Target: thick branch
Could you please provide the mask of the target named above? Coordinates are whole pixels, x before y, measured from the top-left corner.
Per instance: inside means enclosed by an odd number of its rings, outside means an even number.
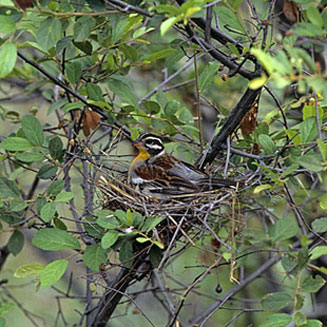
[[[251,108],[254,102],[262,89],[252,90],[248,88],[242,97],[227,118],[225,122],[217,136],[213,140],[210,146],[209,151],[202,153],[196,162],[196,165],[203,167],[207,164],[212,163],[215,158],[224,144],[225,144],[227,139],[236,129],[245,115]]]

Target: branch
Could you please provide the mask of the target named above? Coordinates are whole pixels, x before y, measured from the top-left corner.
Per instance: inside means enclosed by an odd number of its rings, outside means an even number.
[[[227,118],[225,122],[217,136],[213,140],[209,147],[209,151],[204,151],[197,160],[195,164],[200,167],[204,167],[207,163],[208,164],[212,163],[222,147],[225,145],[227,139],[236,129],[247,112],[251,109],[252,105],[261,91],[261,89],[253,90],[248,88],[232,111]]]

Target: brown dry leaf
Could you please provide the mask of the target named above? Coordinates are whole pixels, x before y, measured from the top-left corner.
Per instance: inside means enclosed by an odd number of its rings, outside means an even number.
[[[15,3],[17,7],[21,8],[24,11],[26,11],[26,8],[30,8],[33,7],[33,0],[14,0]]]
[[[260,153],[260,147],[258,143],[254,143],[253,147],[252,148],[251,153],[255,155],[259,155]]]
[[[97,128],[100,120],[100,118],[99,114],[93,111],[86,108],[84,112],[83,121],[83,132],[85,136],[89,136],[90,134],[90,129],[94,129],[93,130]]]
[[[299,8],[299,6],[294,2],[290,0],[284,0],[283,7],[283,12],[285,16],[289,22],[294,23],[299,22],[300,13]]]
[[[248,136],[251,134],[258,124],[257,125],[256,117],[257,111],[258,113],[257,105],[253,105],[251,109],[243,118],[240,124],[240,127],[243,133]]]

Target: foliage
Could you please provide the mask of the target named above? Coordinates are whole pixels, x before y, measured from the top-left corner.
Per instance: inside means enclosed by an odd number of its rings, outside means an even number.
[[[1,279],[0,326],[9,326],[12,315],[21,309],[26,319],[37,325],[32,314],[13,295],[11,284],[32,279],[38,293],[29,292],[29,299],[36,299],[50,287],[67,299],[80,299],[84,305],[66,319],[64,310],[59,306],[56,325],[105,326],[114,316],[138,314],[137,324],[203,325],[210,319],[211,326],[244,325],[273,326],[323,326],[324,310],[313,312],[310,296],[322,309],[326,304],[327,217],[326,177],[327,157],[326,131],[327,87],[326,64],[321,54],[325,48],[327,14],[326,1],[210,1],[206,0],[150,1],[41,1],[37,2],[0,0],[0,76],[1,80],[0,191],[0,231],[6,236],[0,245],[0,269],[4,269],[7,256],[26,256],[29,262],[15,265],[8,282]],[[154,215],[147,210],[147,204],[110,180],[105,182],[119,194],[138,205],[139,210],[130,210],[120,201],[102,191],[100,185],[107,170],[116,177],[127,176],[126,141],[135,140],[144,130],[163,136],[168,149],[213,174],[218,171],[239,182],[238,190],[226,193],[221,205],[200,197],[201,211],[193,207],[192,218],[176,209],[182,219],[175,221],[170,214],[176,202],[169,204],[166,214]],[[84,284],[85,293],[69,294],[72,284],[75,292],[81,279]],[[44,105],[30,105],[24,97],[38,97]],[[29,251],[42,251],[38,261],[29,257]],[[212,276],[217,274],[222,278],[215,289]],[[137,297],[148,293],[153,297],[147,302]],[[153,298],[162,306],[152,309]],[[36,304],[32,311],[42,316]],[[66,272],[74,272],[69,282]],[[13,100],[23,103],[18,109]]]

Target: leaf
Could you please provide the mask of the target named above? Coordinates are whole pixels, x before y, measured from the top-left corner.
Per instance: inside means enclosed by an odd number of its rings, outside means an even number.
[[[86,266],[95,272],[99,272],[100,271],[100,267],[99,266],[107,261],[107,252],[106,250],[102,248],[100,244],[93,244],[86,249],[83,255],[83,260]]]
[[[3,315],[11,311],[15,306],[16,305],[12,302],[9,302],[5,303],[0,303],[0,315]]]
[[[138,102],[135,96],[128,85],[118,79],[115,79],[111,77],[108,81],[108,86],[111,91],[121,98],[122,101],[131,104],[135,107],[138,108]]]
[[[320,275],[316,275],[314,279],[313,276],[310,276],[301,281],[301,289],[300,287],[301,292],[310,293],[315,293],[317,292],[325,285],[326,281]]]
[[[306,169],[307,169],[313,172],[318,172],[322,171],[323,168],[322,163],[320,157],[320,155],[316,154],[307,153],[299,158],[298,160],[298,164],[299,164]]]
[[[270,234],[274,242],[282,240],[288,239],[294,236],[299,232],[299,228],[295,219],[291,218],[281,218],[283,219],[279,219],[272,227],[271,232]]]
[[[44,156],[40,153],[38,151],[35,151],[31,152],[22,152],[24,153],[18,152],[16,155],[16,159],[23,162],[30,163],[35,162],[39,162],[44,160]]]
[[[322,16],[317,7],[313,6],[309,6],[306,10],[305,12],[307,16],[307,17],[311,23],[320,27],[323,28],[324,24],[324,22]]]
[[[261,76],[257,78],[250,80],[249,84],[248,85],[249,89],[256,90],[264,86],[265,84],[268,80],[268,78],[265,73],[261,73]]]
[[[17,50],[15,45],[11,43],[7,42],[7,43],[1,45],[0,50],[0,78],[3,78],[10,74],[15,66],[17,57]]]
[[[21,121],[22,129],[26,138],[34,145],[38,146],[42,146],[42,145],[44,141],[44,136],[42,127],[38,119],[31,115],[25,115],[22,119]]]
[[[287,306],[289,302],[290,302],[292,298],[289,294],[282,292],[275,292],[277,293],[272,293],[265,295],[261,301],[261,304],[264,310],[269,311],[278,311]]]
[[[49,179],[55,176],[56,172],[57,172],[58,168],[57,166],[53,166],[49,164],[45,164],[40,168],[38,173],[37,176],[41,179]]]
[[[63,275],[65,272],[68,266],[68,260],[55,260],[46,266],[40,273],[40,281],[42,288],[46,288],[54,284],[59,280],[60,280]]]
[[[81,62],[77,61],[73,61],[75,62],[71,62],[67,63],[66,68],[66,74],[69,81],[73,84],[77,84],[81,78],[82,68]]]
[[[44,250],[54,251],[62,249],[67,249],[67,248],[80,250],[80,244],[78,240],[72,235],[65,231],[59,230],[52,228],[46,228],[36,232],[32,240],[33,245]]]
[[[119,209],[115,211],[115,215],[119,220],[122,223],[127,226],[131,226],[129,224],[129,222],[126,216],[126,212],[125,212],[122,210]]]
[[[9,240],[7,245],[9,252],[15,256],[19,253],[20,253],[24,245],[24,236],[21,232],[17,230],[11,236]]]
[[[164,111],[167,117],[170,117],[176,113],[180,106],[180,102],[174,99],[170,101],[169,101],[166,106],[165,105]]]
[[[142,100],[142,104],[149,114],[156,114],[160,112],[160,106],[157,102],[153,101],[146,100]]]
[[[28,265],[24,265],[20,266],[16,271],[15,270],[14,277],[19,278],[25,278],[31,275],[38,274],[43,270],[44,266],[41,264],[26,264]]]
[[[148,233],[150,231],[166,218],[158,216],[157,216],[155,217],[146,217],[143,225],[141,230],[146,233]]]
[[[156,52],[153,53],[144,59],[144,61],[148,62],[152,62],[166,57],[171,53],[176,51],[175,50],[170,48],[168,48],[166,49],[160,50]]]
[[[1,146],[6,150],[11,151],[25,151],[31,148],[33,146],[32,145],[27,139],[20,137],[16,137],[12,136],[14,137],[8,137],[1,142],[0,145]]]
[[[0,177],[0,199],[8,199],[12,198],[13,199],[18,198],[20,195],[19,188],[18,190],[17,184],[5,177]]]
[[[220,64],[217,62],[209,62],[205,67],[199,77],[199,91],[201,92],[213,84],[217,76],[218,68],[219,70]]]
[[[48,187],[47,194],[49,195],[53,195],[55,196],[59,194],[64,188],[64,181],[62,180],[56,180]]]
[[[25,209],[28,205],[26,202],[17,198],[13,199],[10,203],[10,210],[14,212],[17,212]]]
[[[46,222],[50,222],[54,216],[56,212],[56,206],[54,202],[48,202],[50,203],[46,203],[42,208],[40,212],[40,215],[43,221]]]
[[[310,142],[316,139],[318,134],[318,132],[316,120],[314,117],[310,117],[302,122],[300,125],[299,131],[302,139],[302,142],[305,143]]]
[[[67,202],[73,199],[74,198],[74,194],[72,192],[68,192],[64,191],[62,192],[56,196],[55,202]]]
[[[116,231],[110,231],[106,233],[105,233],[101,240],[101,245],[103,249],[107,249],[111,247],[111,246],[115,244],[121,234],[122,233],[120,233]]]
[[[96,101],[103,101],[102,91],[100,87],[97,85],[93,83],[87,83],[86,86],[87,94],[90,99]]]
[[[116,218],[112,217],[105,217],[101,216],[103,217],[99,217],[96,222],[100,226],[107,229],[115,229],[115,228],[120,226],[121,225],[119,221]]]
[[[327,246],[318,246],[314,248],[310,253],[310,260],[314,260],[322,256],[323,255],[327,255]]]
[[[268,189],[269,189],[273,186],[269,184],[263,184],[261,185],[260,185],[256,187],[255,188],[253,191],[254,194],[256,194]]]
[[[316,219],[311,223],[312,227],[315,232],[322,233],[327,231],[327,218],[325,217],[317,219]]]
[[[0,33],[9,34],[11,34],[15,32],[16,30],[16,25],[13,20],[9,17],[2,15],[0,15]]]
[[[58,160],[62,158],[63,154],[63,143],[60,137],[58,136],[54,136],[56,137],[51,138],[49,142],[49,150],[50,154],[53,159]]]
[[[36,35],[36,40],[40,47],[47,51],[48,50],[56,45],[57,42],[61,39],[62,35],[62,27],[61,22],[57,19],[52,17],[48,17],[47,19],[42,22],[37,30]]]
[[[307,320],[305,315],[301,312],[295,312],[292,317],[292,319],[296,326],[298,326],[306,324]]]
[[[264,322],[259,325],[259,327],[284,327],[288,325],[292,320],[290,316],[288,314],[282,313],[277,313],[269,316],[267,318]]]
[[[80,18],[79,18],[74,25],[74,41],[77,42],[81,42],[86,40],[89,36],[91,32],[93,27],[95,26],[96,22],[95,18],[88,16],[84,16]]]
[[[136,240],[137,242],[142,243],[151,242],[151,239],[146,237],[137,237]]]
[[[260,134],[258,138],[258,140],[260,144],[263,147],[265,154],[273,154],[276,150],[276,146],[270,137],[271,136],[269,136],[265,134]]]
[[[181,15],[180,15],[176,17],[171,17],[166,20],[160,24],[160,29],[161,36],[164,36],[172,26],[176,23],[181,19]]]
[[[134,257],[133,246],[133,241],[131,240],[125,240],[121,245],[119,251],[119,259],[121,263],[122,263],[124,267],[129,268],[132,266],[133,262],[133,260],[130,260]]]

